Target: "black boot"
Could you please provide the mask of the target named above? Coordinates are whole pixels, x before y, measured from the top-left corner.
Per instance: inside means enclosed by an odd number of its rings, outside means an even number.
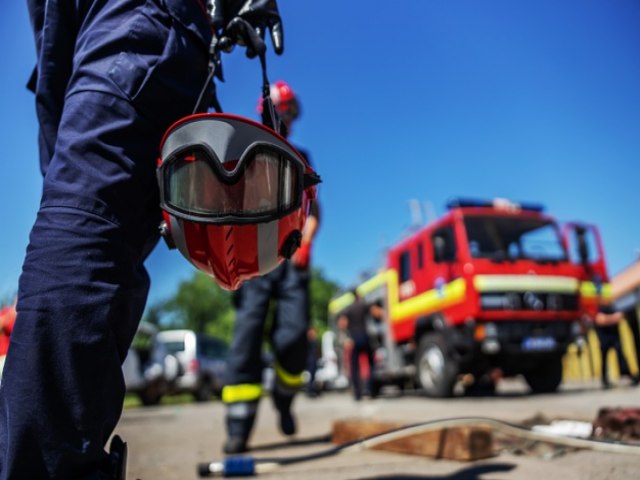
[[[228,455],[240,454],[248,451],[247,444],[247,438],[238,436],[229,436],[225,442],[223,448],[223,452]]]
[[[254,404],[242,405],[247,407],[244,412],[239,412],[241,409],[239,404],[229,405],[226,419],[227,435],[227,439],[223,447],[223,452],[229,455],[243,453],[248,450],[247,444],[254,422],[256,409]]]
[[[274,405],[280,416],[280,429],[284,435],[290,436],[296,434],[296,423],[291,411],[291,407],[293,399],[293,394],[284,394],[274,391],[273,396]]]

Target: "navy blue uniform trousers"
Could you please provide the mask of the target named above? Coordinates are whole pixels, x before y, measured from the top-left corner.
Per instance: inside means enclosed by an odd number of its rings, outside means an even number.
[[[278,268],[263,276],[252,279],[244,283],[235,295],[236,318],[232,343],[227,361],[226,384],[230,385],[261,382],[263,367],[261,354],[269,305],[272,299],[276,302],[275,317],[270,331],[265,333],[270,337],[277,364],[288,373],[293,375],[301,373],[305,368],[308,348],[307,333],[309,322],[309,271],[297,269],[291,261],[285,261]]]
[[[255,420],[261,389],[251,389],[251,394],[241,393],[243,385],[261,385],[264,366],[262,355],[262,349],[265,333],[269,336],[275,357],[275,383],[272,397],[276,408],[289,411],[294,394],[302,385],[291,385],[290,378],[299,379],[305,366],[308,348],[307,333],[309,322],[309,271],[297,269],[291,261],[285,261],[272,272],[245,282],[235,295],[236,318],[232,344],[228,355],[223,398],[227,408],[226,422],[228,436],[248,439]],[[275,315],[269,332],[265,332],[271,299],[276,302]]]
[[[143,311],[150,281],[142,263],[157,242],[160,217],[155,171],[159,141],[171,123],[192,111],[207,74],[207,53],[212,34],[201,0],[28,0],[37,53],[36,106],[40,129],[39,140],[41,169],[44,177],[42,200],[30,237],[18,290],[18,313],[0,389],[0,479],[74,479],[92,476],[108,458],[103,448],[119,419],[125,391],[121,366]]]
[[[620,375],[630,375],[630,370],[623,351],[618,325],[611,325],[613,326],[596,327],[595,329],[599,340],[601,353],[602,364],[601,377],[604,384],[609,384],[608,367],[608,353],[611,348],[615,350],[618,361]]]

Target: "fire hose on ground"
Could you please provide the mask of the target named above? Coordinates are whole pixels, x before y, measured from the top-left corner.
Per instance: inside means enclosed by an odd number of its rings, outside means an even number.
[[[360,451],[401,438],[443,428],[462,427],[488,427],[497,432],[529,440],[540,441],[580,449],[586,449],[608,453],[635,455],[640,455],[640,444],[631,444],[622,442],[565,436],[533,430],[503,421],[485,417],[457,417],[422,422],[401,427],[391,431],[366,437],[313,453],[284,457],[258,458],[251,456],[234,456],[210,463],[202,463],[198,465],[198,473],[200,477],[236,477],[249,476],[272,471],[278,467],[315,460],[353,451]]]

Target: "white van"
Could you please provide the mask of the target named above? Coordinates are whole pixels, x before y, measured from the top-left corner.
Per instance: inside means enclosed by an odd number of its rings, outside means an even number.
[[[220,396],[224,383],[228,345],[220,339],[206,335],[197,333],[191,330],[182,329],[161,331],[156,336],[156,342],[161,344],[166,353],[175,357],[178,361],[178,376],[171,385],[169,393],[173,394],[186,393],[192,394],[196,401],[207,401],[214,395]]]

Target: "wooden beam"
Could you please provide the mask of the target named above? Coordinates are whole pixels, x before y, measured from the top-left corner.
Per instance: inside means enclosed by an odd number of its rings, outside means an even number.
[[[469,461],[493,457],[495,453],[493,447],[493,438],[491,430],[485,427],[455,427],[451,428],[445,428],[409,435],[375,445],[371,449],[431,457],[438,459]],[[400,428],[406,424],[360,419],[347,419],[334,422],[332,430],[332,443],[342,444]]]

